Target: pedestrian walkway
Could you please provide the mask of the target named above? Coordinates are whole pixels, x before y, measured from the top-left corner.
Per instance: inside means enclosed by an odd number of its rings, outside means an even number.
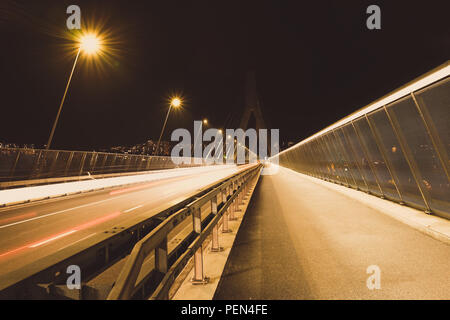
[[[279,173],[272,176],[262,176],[238,233],[213,299],[450,299],[450,246],[368,205],[361,201],[336,191],[326,186],[327,182],[319,181],[281,167]],[[367,268],[373,265],[379,267],[381,289],[369,290],[367,286],[368,273]],[[442,219],[441,226],[450,222]],[[362,193],[361,197],[372,197]]]

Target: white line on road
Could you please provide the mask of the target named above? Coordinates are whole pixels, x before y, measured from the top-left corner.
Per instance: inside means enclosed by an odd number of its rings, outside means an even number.
[[[143,205],[142,204],[137,206],[123,211],[125,213],[127,213],[139,208],[141,208]]]
[[[60,251],[77,243],[82,241],[95,235],[97,233],[93,233],[85,237],[73,242],[74,243],[70,243],[70,244],[59,249],[56,251]]]
[[[74,207],[47,214],[31,218],[25,220],[19,221],[5,225],[0,226],[0,230],[1,229],[28,222],[59,214],[73,210],[83,208],[85,207],[94,205],[113,200],[117,200],[117,199],[122,197],[126,197],[130,195],[131,194],[127,193],[122,195],[116,196],[111,198],[89,203]],[[228,170],[223,170],[224,172],[228,174]],[[147,188],[144,189],[139,191],[145,191]],[[207,171],[206,173],[211,173]],[[171,195],[170,192],[169,195]],[[134,209],[136,208],[131,208]]]
[[[42,245],[47,243],[58,239],[73,233],[77,231],[78,230],[72,230],[65,233],[61,234],[49,239],[43,241],[29,246],[29,248],[34,248]]]
[[[101,203],[115,199],[117,199],[117,197],[115,198],[107,199],[78,206],[70,208],[55,212],[47,214],[32,218],[20,221],[5,225],[1,226],[0,225],[0,229],[1,229],[19,224],[43,218],[54,215],[81,208]]]

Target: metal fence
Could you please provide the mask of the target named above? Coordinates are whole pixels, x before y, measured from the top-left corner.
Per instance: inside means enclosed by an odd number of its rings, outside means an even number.
[[[151,299],[169,299],[169,290],[177,277],[192,256],[193,258],[194,276],[192,280],[193,284],[208,283],[208,278],[204,275],[203,260],[203,244],[208,236],[211,235],[211,251],[219,253],[222,249],[219,245],[219,229],[221,225],[223,234],[229,232],[228,220],[234,220],[234,212],[240,211],[239,206],[248,194],[252,185],[259,176],[261,165],[255,164],[246,170],[225,181],[215,188],[195,200],[166,219],[136,244],[128,258],[114,286],[108,296],[108,300],[127,299],[135,298],[137,293],[142,293],[146,276],[141,281],[137,281],[145,260],[154,253],[154,268],[148,273],[155,272],[160,274],[158,285],[150,294]],[[180,257],[170,264],[168,246],[168,239],[170,232],[185,221],[192,216],[192,227],[194,239],[188,243],[186,249],[178,253]],[[210,207],[210,216],[202,220],[202,208],[206,205]],[[190,241],[190,234],[182,241]],[[141,298],[146,298],[146,293]]]
[[[73,177],[87,175],[92,175],[165,169],[180,167],[198,166],[198,164],[186,164],[178,165],[174,164],[170,156],[154,156],[92,152],[30,149],[12,148],[0,148],[0,183],[5,182],[43,179],[63,177]]]
[[[199,250],[207,237],[211,235],[212,249],[220,249],[218,231],[228,232],[228,220],[233,220],[234,212],[239,211],[239,206],[245,198],[251,184],[255,185],[262,165],[256,164],[228,176],[188,195],[181,201],[167,205],[164,209],[160,207],[152,208],[144,215],[139,215],[86,239],[82,239],[76,246],[67,246],[60,250],[9,273],[0,275],[0,299],[104,299],[109,295],[109,299],[144,298],[151,296],[158,299],[167,299],[168,290],[176,277],[186,264],[191,256],[195,256],[196,267],[196,280],[204,281],[202,258]],[[76,264],[83,270],[80,289],[67,289],[67,267]],[[115,270],[102,280],[102,287],[90,286],[88,281],[111,269],[127,255],[129,255],[118,279]],[[192,225],[189,233],[181,238],[179,233],[173,234],[178,243],[173,247],[167,245],[168,233],[178,225],[182,227],[184,223]],[[135,278],[142,267],[142,262],[153,253],[155,263],[143,278]],[[204,216],[200,215],[199,209],[209,204],[210,208]],[[110,292],[114,283],[114,291]]]
[[[450,151],[450,66],[448,62],[429,73],[371,104],[279,154],[278,159],[281,165],[306,174],[357,189],[432,213],[445,217],[450,219],[450,165],[448,156]]]

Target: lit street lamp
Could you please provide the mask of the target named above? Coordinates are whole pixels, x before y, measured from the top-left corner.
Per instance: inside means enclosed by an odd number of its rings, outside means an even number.
[[[167,121],[172,107],[177,108],[181,106],[182,102],[180,98],[176,97],[174,97],[171,101],[166,117],[161,131],[159,139],[157,145],[154,155],[158,155],[159,148],[162,136],[164,132]]]
[[[62,98],[58,112],[51,131],[46,147],[46,151],[50,148],[54,134],[61,112],[67,93],[74,71],[81,51],[85,52],[86,54],[91,55],[97,53],[100,49],[101,45],[100,41],[96,35],[92,34],[86,34],[80,38],[79,45],[73,66],[66,86],[64,94]]]

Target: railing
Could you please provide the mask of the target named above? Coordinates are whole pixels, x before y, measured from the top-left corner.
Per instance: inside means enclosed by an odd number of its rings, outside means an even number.
[[[207,236],[212,235],[211,251],[220,251],[219,240],[219,227],[222,226],[222,232],[228,232],[228,220],[233,218],[234,213],[248,191],[250,185],[258,175],[261,169],[261,165],[257,165],[223,182],[223,183],[170,216],[156,228],[136,244],[126,262],[119,277],[109,295],[108,299],[112,300],[133,298],[145,285],[143,280],[137,283],[138,276],[146,259],[153,253],[154,257],[154,271],[160,275],[157,287],[149,296],[153,299],[169,299],[169,290],[178,275],[193,255],[194,259],[194,277],[192,281],[198,283],[204,283],[208,281],[203,272],[203,251],[202,246]],[[171,254],[168,250],[168,234],[189,217],[192,216],[192,226],[195,237],[184,251],[178,253],[178,258],[171,266],[169,262]],[[211,219],[202,221],[201,210],[206,204],[210,204]]]
[[[448,62],[429,73],[330,126],[277,155],[279,164],[305,174],[361,190],[444,217],[450,218],[450,164],[448,156],[450,152],[450,66]]]
[[[5,188],[30,184],[39,183],[39,180],[45,182],[59,182],[65,178],[69,178],[93,175],[103,175],[151,170],[166,169],[180,167],[198,166],[198,164],[184,164],[178,165],[174,164],[170,156],[152,156],[108,153],[94,152],[29,149],[9,148],[0,148],[0,188]]]
[[[134,246],[150,232],[161,229],[168,219],[173,219],[174,215],[188,208],[192,208],[199,204],[198,200],[211,193],[211,191],[225,188],[227,195],[227,205],[223,202],[218,204],[219,213],[222,218],[221,223],[228,228],[226,218],[232,218],[233,213],[231,209],[224,218],[224,205],[229,209],[230,204],[244,187],[238,188],[238,178],[247,181],[247,174],[259,172],[260,166],[256,165],[229,176],[187,195],[185,199],[174,203],[151,209],[145,216],[139,216],[127,220],[96,234],[92,237],[81,241],[75,246],[68,246],[61,250],[14,271],[0,276],[0,299],[46,299],[50,298],[93,299],[104,299],[103,293],[85,283],[111,267],[118,261],[130,253]],[[198,235],[193,232],[168,253],[168,267],[174,267],[173,263],[183,252],[185,257],[189,257],[190,253],[185,251],[190,245],[195,246],[192,242]],[[69,265],[78,265],[82,271],[82,285],[80,289],[68,290],[66,285],[67,277],[66,270]],[[162,283],[160,277],[155,279],[148,276],[139,283],[139,288],[150,285]],[[202,221],[202,228],[211,222],[211,214]],[[203,234],[209,230],[207,226],[203,231]],[[183,265],[178,261],[177,266]],[[192,209],[188,209],[190,215]],[[177,273],[171,271],[172,275]],[[166,284],[171,282],[166,280]]]

